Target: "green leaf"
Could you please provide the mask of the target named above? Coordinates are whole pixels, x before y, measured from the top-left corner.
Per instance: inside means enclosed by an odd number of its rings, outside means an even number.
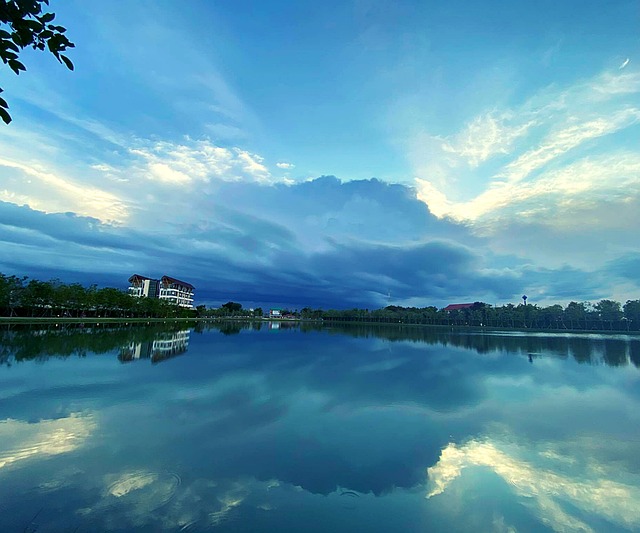
[[[45,13],[40,17],[40,21],[43,23],[48,23],[54,20],[55,16],[55,14],[53,13]]]
[[[0,108],[7,108],[9,107],[7,102],[2,98],[0,96]]]
[[[74,70],[74,66],[72,62],[66,56],[62,55],[60,55],[60,59],[62,60],[69,70],[73,71]]]
[[[19,28],[18,33],[20,42],[16,41],[16,38],[14,37],[13,41],[20,46],[25,47],[32,43],[34,39],[34,33],[28,29],[24,28]]]
[[[26,72],[26,67],[20,62],[16,60],[12,59],[11,58],[8,62],[9,67],[17,74],[19,74],[21,70]]]
[[[5,49],[10,49],[15,51],[18,52],[20,51],[20,48],[10,40],[6,40],[2,42],[2,47]]]
[[[8,125],[11,121],[12,120],[9,114],[4,108],[0,107],[0,117],[3,121],[4,123]]]
[[[18,46],[22,48],[24,48],[28,43],[23,42],[23,40],[21,36],[18,32],[14,32],[11,37],[14,43]]]
[[[43,30],[44,25],[36,20],[24,20],[23,22],[24,26],[25,26],[30,30],[37,33]]]

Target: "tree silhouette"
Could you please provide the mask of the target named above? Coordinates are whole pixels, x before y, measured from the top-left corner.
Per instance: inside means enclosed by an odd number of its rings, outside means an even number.
[[[24,48],[29,47],[42,51],[48,50],[56,59],[70,70],[74,69],[73,64],[69,58],[61,53],[75,46],[65,35],[66,28],[51,23],[55,18],[55,14],[50,12],[43,12],[43,5],[48,6],[50,0],[0,0],[0,59],[17,75],[26,70],[24,64],[18,60],[19,54]],[[9,124],[12,120],[8,110],[9,106],[4,99],[0,96],[0,117],[5,124]],[[0,87],[0,93],[4,92]]]

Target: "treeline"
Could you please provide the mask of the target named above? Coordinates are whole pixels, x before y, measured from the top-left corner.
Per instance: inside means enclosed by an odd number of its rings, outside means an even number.
[[[197,316],[195,310],[186,309],[157,298],[139,298],[131,296],[127,292],[113,288],[99,288],[95,285],[85,287],[77,283],[65,284],[59,280],[41,281],[25,277],[9,276],[0,273],[0,316],[37,317],[84,317],[89,318],[102,317],[125,318],[188,318]]]
[[[203,305],[197,306],[196,309],[197,316],[201,318],[239,318],[263,318],[263,309],[261,308],[249,309],[243,308],[242,304],[230,301],[217,308],[207,307]]]
[[[558,304],[545,307],[529,304],[494,306],[481,302],[476,302],[467,308],[448,311],[431,306],[422,308],[391,306],[376,310],[360,309],[338,310],[302,309],[299,314],[300,318],[318,318],[338,322],[361,322],[471,326],[480,327],[548,329],[624,331],[640,331],[640,300],[628,300],[624,305],[614,300],[603,299],[594,304],[587,302],[571,302],[565,307]]]
[[[587,302],[571,302],[565,307],[558,304],[545,307],[529,304],[494,306],[481,302],[476,302],[465,308],[448,311],[432,306],[419,308],[413,307],[389,306],[375,310],[354,308],[343,310],[313,308],[307,307],[300,310],[280,309],[280,317],[284,319],[321,320],[335,323],[350,322],[392,324],[417,324],[447,326],[461,326],[507,328],[600,331],[640,331],[640,300],[628,300],[624,305],[614,300],[604,299],[594,304]],[[263,316],[263,309],[243,309],[240,303],[228,302],[217,309],[198,307],[198,316],[225,318],[255,318]]]
[[[628,300],[624,305],[614,300],[604,299],[594,304],[587,302],[571,302],[565,307],[557,304],[545,307],[529,304],[495,306],[482,302],[476,302],[465,308],[449,311],[432,306],[422,308],[390,306],[375,310],[354,308],[345,310],[303,308],[299,310],[280,309],[280,317],[285,318],[339,322],[365,322],[508,328],[625,331],[640,331],[640,300]],[[201,305],[193,309],[186,309],[158,298],[138,298],[116,288],[98,288],[94,285],[86,287],[76,283],[66,284],[58,280],[43,281],[0,274],[0,316],[93,318],[98,317],[129,318],[263,318],[263,309],[244,309],[240,303],[230,301],[215,309]]]

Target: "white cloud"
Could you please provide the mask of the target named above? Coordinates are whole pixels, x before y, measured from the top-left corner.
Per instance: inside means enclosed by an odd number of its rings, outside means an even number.
[[[615,194],[640,182],[636,156],[619,148],[614,155],[603,139],[612,135],[626,133],[640,123],[640,108],[631,97],[640,93],[640,74],[633,72],[617,74],[606,72],[563,90],[552,88],[541,91],[517,109],[492,112],[478,116],[460,132],[447,138],[422,134],[416,142],[424,147],[427,161],[420,166],[416,180],[419,196],[436,216],[483,223],[487,220],[508,216],[529,216],[542,210],[569,210],[573,204],[592,200],[596,191],[605,190]],[[489,159],[498,153],[502,156],[497,165],[488,166]]]
[[[522,180],[538,169],[572,149],[591,139],[597,138],[626,128],[640,121],[640,109],[630,108],[615,113],[611,116],[602,116],[587,120],[576,120],[570,126],[561,128],[550,133],[537,148],[528,151],[506,166],[504,173],[498,173],[493,180],[503,180],[514,182]]]
[[[183,172],[175,169],[164,163],[149,163],[150,176],[162,182],[180,185],[188,183],[191,181],[191,177]]]
[[[76,153],[75,147],[88,140],[86,131],[78,136],[72,136],[73,142],[64,141],[65,133],[51,134],[51,140],[59,139],[59,144],[17,128],[8,133],[2,132],[5,141],[3,155],[0,159],[0,167],[3,171],[0,180],[0,200],[30,207],[48,213],[71,212],[106,222],[122,224],[131,223],[131,214],[165,207],[154,205],[171,191],[179,191],[185,206],[189,203],[186,197],[195,193],[204,184],[241,181],[267,183],[284,180],[272,176],[260,155],[235,147],[222,147],[207,139],[194,140],[189,138],[176,142],[129,137],[126,148],[121,146],[116,153],[108,149],[91,154]],[[146,184],[149,180],[162,186],[149,188]],[[174,205],[174,215],[178,206]]]
[[[5,189],[0,195],[0,199],[13,202],[17,199],[33,208],[47,212],[63,212],[72,211],[81,215],[98,218],[104,221],[122,223],[126,221],[129,215],[129,209],[127,203],[119,196],[88,184],[81,184],[69,177],[59,175],[49,170],[48,165],[42,163],[36,164],[25,163],[7,159],[0,158],[0,167],[16,170],[19,177],[17,181],[21,191]]]
[[[295,165],[291,163],[285,162],[277,162],[276,165],[278,168],[287,170],[295,168]]]
[[[515,140],[525,135],[535,124],[534,119],[520,124],[511,111],[500,114],[492,112],[475,118],[458,134],[449,141],[444,139],[442,148],[446,152],[452,153],[467,161],[470,167],[475,168],[494,155],[503,154],[508,154]]]
[[[112,166],[105,164],[102,163],[100,164],[91,165],[91,168],[105,173],[109,173],[114,171],[115,170]]]
[[[517,217],[520,221],[533,218],[543,213],[547,213],[547,218],[557,224],[561,222],[571,225],[576,224],[591,226],[595,220],[572,218],[570,212],[604,199],[611,199],[615,197],[628,197],[632,190],[640,185],[640,156],[632,152],[621,152],[592,158],[584,158],[560,168],[547,171],[536,179],[520,183],[520,177],[513,182],[498,182],[469,202],[454,204],[436,190],[430,190],[428,182],[420,182],[420,193],[423,197],[427,195],[435,200],[441,215],[448,215],[461,220],[477,220],[484,216],[494,219]]]
[[[269,177],[269,173],[266,167],[262,163],[264,159],[258,155],[249,153],[248,151],[236,148],[235,151],[237,157],[242,163],[242,168],[257,181],[267,181]]]
[[[263,163],[263,157],[238,148],[223,148],[206,139],[192,140],[187,138],[181,143],[162,141],[153,142],[138,140],[137,145],[128,151],[138,159],[120,171],[124,173],[133,172],[141,177],[169,184],[184,185],[199,182],[206,183],[217,180],[222,181],[248,181],[267,182],[271,180],[271,175]]]

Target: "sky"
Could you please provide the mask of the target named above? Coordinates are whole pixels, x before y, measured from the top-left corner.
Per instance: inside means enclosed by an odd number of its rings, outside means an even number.
[[[20,56],[28,70],[19,76],[0,65],[0,81],[14,121],[0,128],[0,273],[126,288],[131,274],[177,277],[196,286],[196,303],[217,306],[231,299],[250,306],[377,308],[389,305],[422,306],[479,301],[495,304],[518,303],[526,293],[529,303],[543,305],[614,298],[622,302],[640,297],[640,9],[634,0],[541,2],[388,1],[292,2],[128,1],[93,2],[52,0],[51,9],[76,46],[68,55],[76,67],[71,73],[48,54],[27,50]]]

